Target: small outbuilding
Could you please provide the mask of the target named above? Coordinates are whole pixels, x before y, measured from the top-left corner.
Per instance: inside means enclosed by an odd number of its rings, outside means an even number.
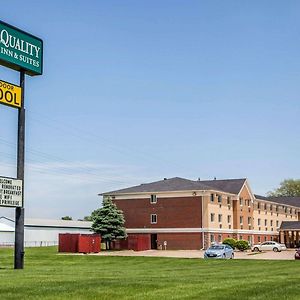
[[[25,247],[30,247],[51,246],[58,245],[58,237],[60,233],[90,234],[92,222],[82,221],[63,220],[43,219],[31,219],[25,218],[24,225],[24,243]],[[12,219],[2,216],[0,219],[0,231],[2,227],[2,231],[0,233],[0,246],[14,246],[14,239],[15,223]]]

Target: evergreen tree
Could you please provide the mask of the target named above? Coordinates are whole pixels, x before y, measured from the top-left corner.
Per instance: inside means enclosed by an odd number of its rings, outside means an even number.
[[[100,234],[102,239],[106,242],[106,248],[109,249],[110,247],[110,242],[117,239],[123,239],[127,237],[124,226],[125,220],[122,211],[117,208],[110,198],[105,198],[103,201],[103,207],[96,210],[92,212],[92,230],[96,233]]]

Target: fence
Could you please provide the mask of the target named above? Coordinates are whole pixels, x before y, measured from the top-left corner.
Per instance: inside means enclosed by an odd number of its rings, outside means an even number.
[[[52,246],[56,246],[58,245],[58,241],[25,241],[24,243],[24,247],[43,247]],[[0,242],[0,247],[14,247],[14,243],[6,242]]]

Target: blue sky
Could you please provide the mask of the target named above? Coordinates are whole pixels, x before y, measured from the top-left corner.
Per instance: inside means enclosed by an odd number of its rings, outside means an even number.
[[[25,203],[27,217],[59,218],[64,215],[71,215],[76,219],[88,214],[101,205],[98,193],[164,178],[178,176],[192,179],[229,178],[248,177],[253,192],[263,194],[275,188],[284,178],[299,178],[300,162],[298,158],[300,147],[299,122],[300,66],[299,17],[300,3],[296,1],[55,1],[10,1],[1,7],[0,19],[44,39],[44,75],[37,77],[26,77],[26,180]],[[0,109],[0,176],[15,176],[17,111],[2,105]],[[18,73],[0,66],[0,79],[18,84]],[[13,209],[2,209],[0,214],[13,215]]]

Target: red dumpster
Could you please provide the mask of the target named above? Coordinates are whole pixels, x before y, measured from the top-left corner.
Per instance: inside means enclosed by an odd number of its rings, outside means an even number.
[[[58,250],[59,252],[84,253],[95,253],[100,252],[101,248],[101,236],[98,234],[73,234],[68,233],[64,234],[59,234],[59,245]]]

